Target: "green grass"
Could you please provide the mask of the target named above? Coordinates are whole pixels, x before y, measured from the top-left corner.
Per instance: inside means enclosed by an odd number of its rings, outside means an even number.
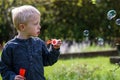
[[[45,75],[47,80],[120,80],[119,73],[120,75],[120,69],[119,69],[114,72],[113,70],[119,65],[111,64],[110,65],[109,58],[110,57],[98,57],[94,58],[82,58],[78,59],[77,57],[77,59],[61,60],[60,60],[55,64],[53,66],[45,67]]]

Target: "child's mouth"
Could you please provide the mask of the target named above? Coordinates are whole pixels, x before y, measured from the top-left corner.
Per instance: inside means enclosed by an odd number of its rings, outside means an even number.
[[[36,33],[39,35],[40,33],[40,31]]]

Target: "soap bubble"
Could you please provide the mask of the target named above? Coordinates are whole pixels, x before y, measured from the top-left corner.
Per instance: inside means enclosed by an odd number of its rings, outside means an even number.
[[[117,14],[115,10],[110,10],[109,12],[108,10],[107,16],[108,20],[109,20],[113,19],[116,15]]]
[[[89,36],[89,30],[84,30],[83,35],[85,36]]]
[[[98,45],[102,46],[104,43],[104,39],[100,37],[98,39]]]
[[[115,23],[118,25],[120,25],[120,18],[116,19]]]
[[[108,25],[108,29],[111,29],[111,27],[112,26]]]

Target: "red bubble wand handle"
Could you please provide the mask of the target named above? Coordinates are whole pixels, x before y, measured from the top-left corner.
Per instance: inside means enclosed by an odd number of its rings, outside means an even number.
[[[19,72],[19,76],[20,75],[24,77],[25,75],[26,70],[24,68],[20,68]]]

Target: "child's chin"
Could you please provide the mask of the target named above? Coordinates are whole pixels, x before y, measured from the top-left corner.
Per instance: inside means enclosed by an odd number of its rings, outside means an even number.
[[[34,37],[38,37],[38,35],[31,35]]]

